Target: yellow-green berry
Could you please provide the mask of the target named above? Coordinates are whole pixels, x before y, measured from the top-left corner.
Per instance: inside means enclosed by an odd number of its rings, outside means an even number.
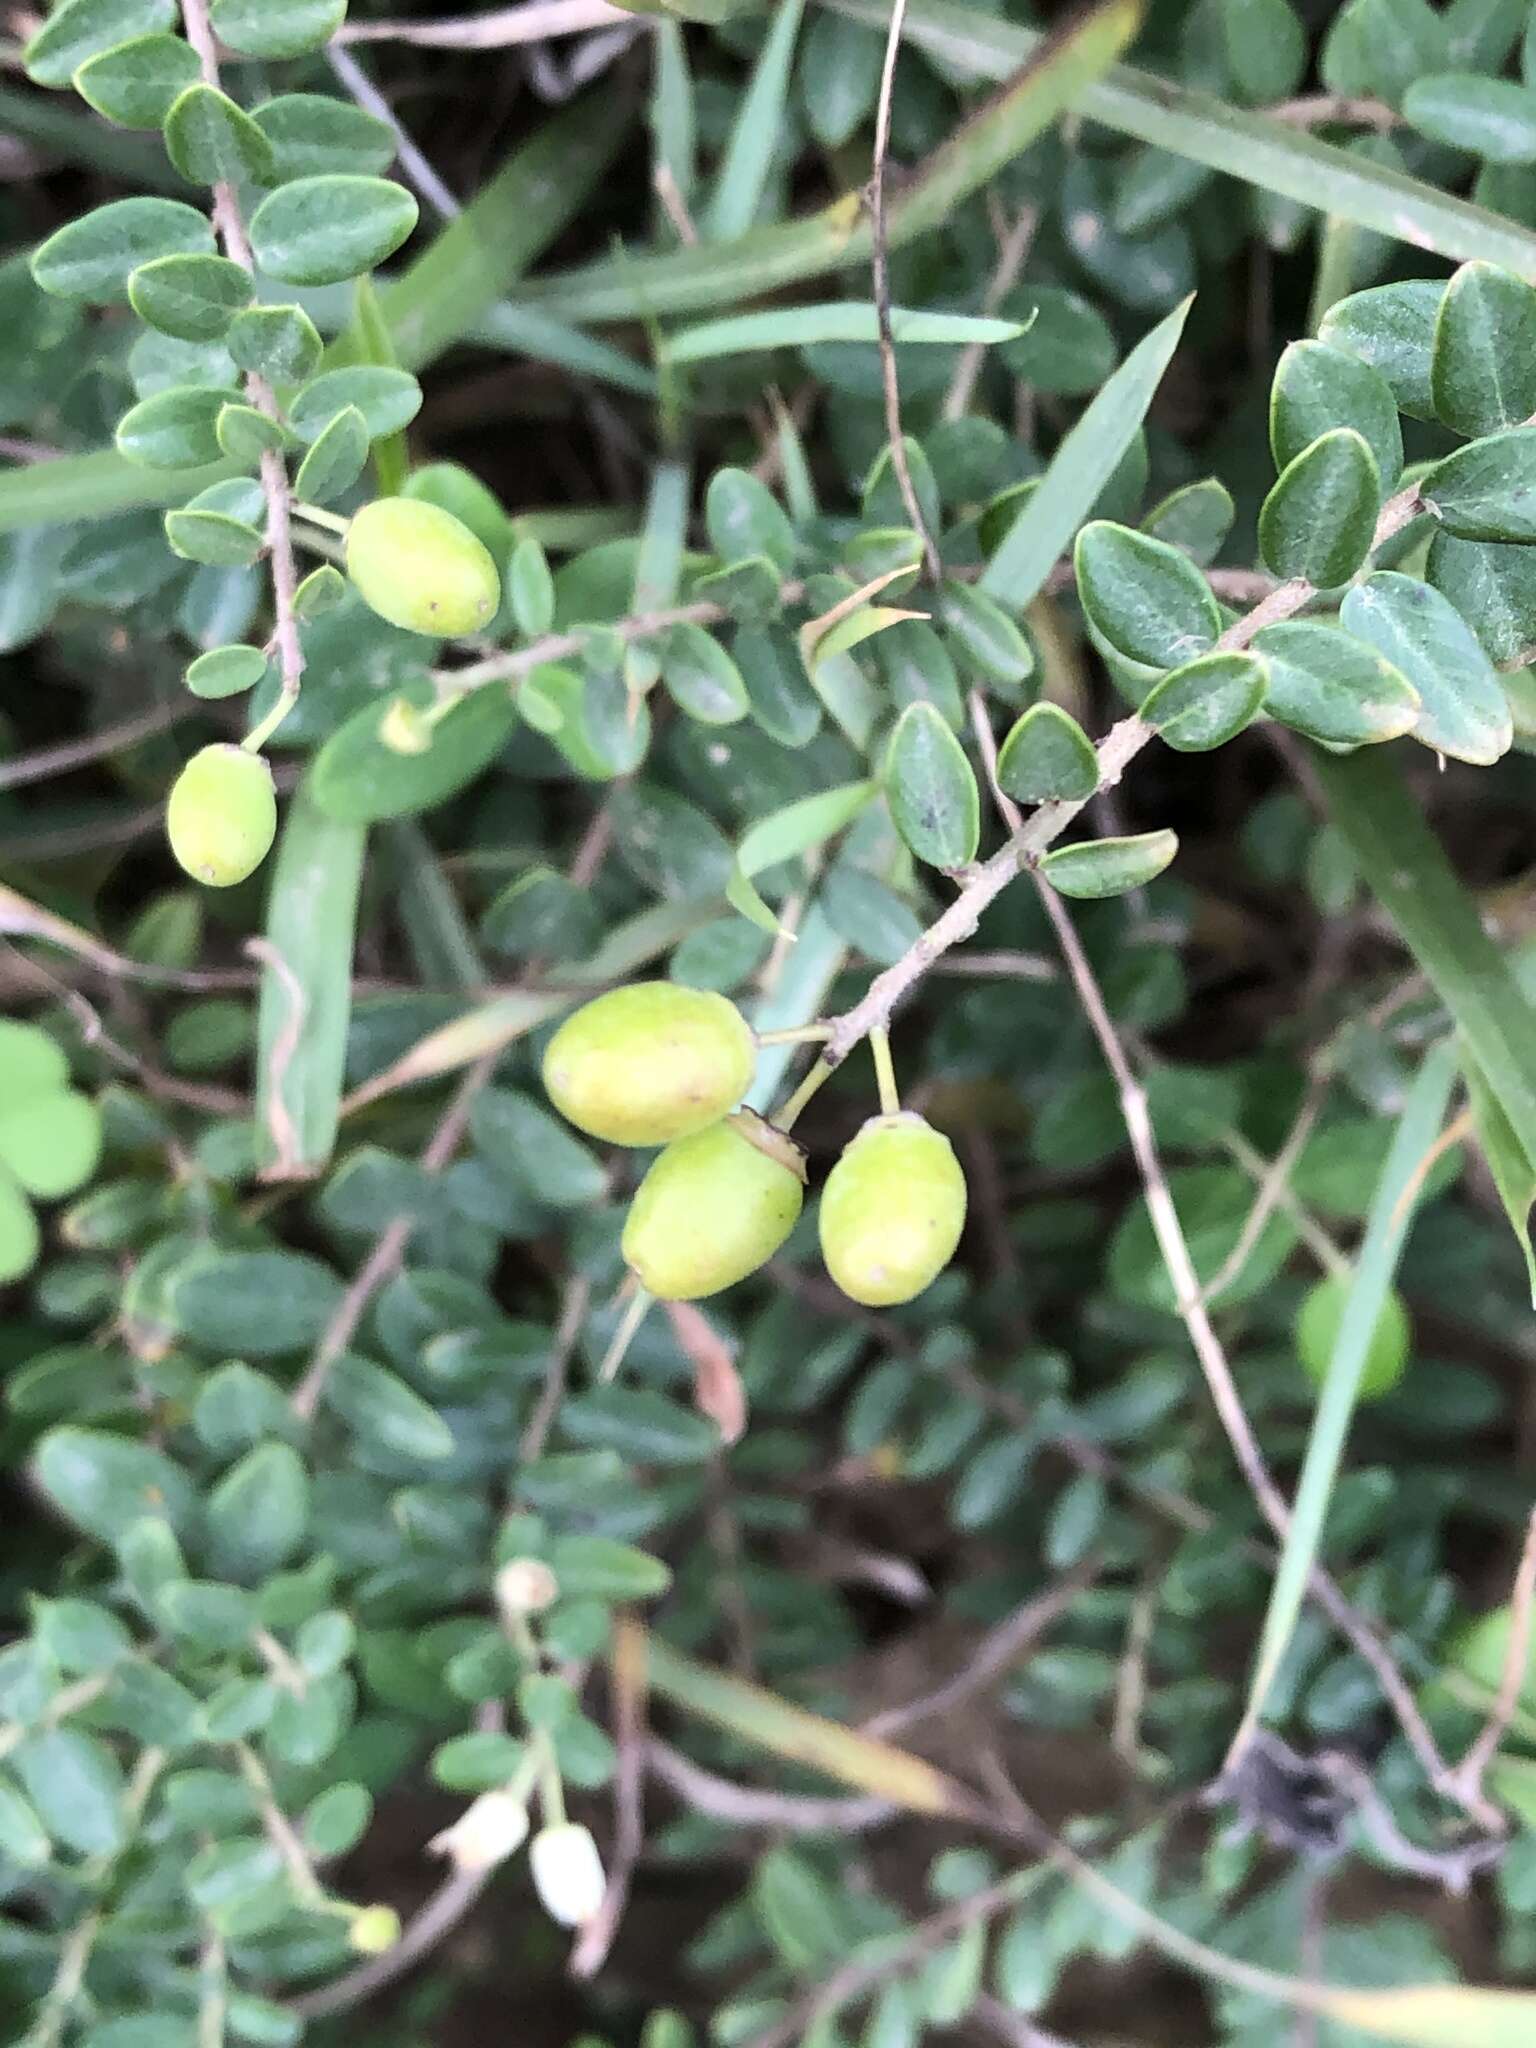
[[[587,1134],[614,1144],[639,1147],[665,1144],[714,1124],[740,1101],[752,1079],[757,1053],[751,1029],[735,1006],[719,994],[658,980],[630,985],[592,1000],[567,1019],[550,1042],[543,1063],[543,1082],[551,1100],[566,1118]]]
[[[434,637],[459,637],[480,631],[494,616],[500,605],[500,575],[491,554],[463,522],[434,504],[396,496],[377,500],[362,508],[351,521],[346,538],[346,563],[352,581],[373,611],[402,629]]]
[[[804,1158],[792,1140],[747,1109],[667,1146],[650,1167],[631,1204],[621,1243],[626,1261],[652,1295],[664,1300],[693,1300],[713,1295],[755,1272],[781,1247],[796,1223],[804,1200]]]
[[[847,1146],[829,1176],[821,1200],[819,1222],[822,1252],[830,1275],[844,1293],[864,1306],[885,1307],[907,1302],[924,1291],[952,1259],[963,1229],[968,1201],[964,1175],[948,1138],[910,1111],[870,1118]]]
[[[243,881],[263,862],[276,834],[277,814],[272,772],[263,757],[231,744],[221,743],[205,747],[186,764],[172,789],[167,806],[167,832],[172,851],[185,871],[210,887],[229,887]]]
[[[1297,1317],[1294,1332],[1297,1351],[1305,1372],[1319,1387],[1325,1380],[1341,1328],[1353,1280],[1347,1273],[1321,1279],[1306,1295]],[[1369,1341],[1357,1398],[1369,1400],[1383,1396],[1398,1384],[1406,1370],[1411,1347],[1411,1330],[1406,1307],[1395,1290],[1387,1293]]]

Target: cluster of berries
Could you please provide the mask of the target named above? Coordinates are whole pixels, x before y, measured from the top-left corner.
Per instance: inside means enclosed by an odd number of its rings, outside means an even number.
[[[663,981],[616,989],[584,1005],[554,1034],[545,1057],[542,1076],[551,1101],[579,1130],[611,1144],[663,1148],[644,1176],[630,1206],[622,1241],[625,1260],[649,1293],[663,1300],[695,1300],[715,1294],[760,1269],[785,1243],[801,1214],[808,1177],[804,1152],[783,1129],[738,1104],[754,1077],[758,1042],[741,1012],[725,997]],[[931,1285],[953,1256],[966,1219],[966,1183],[949,1140],[915,1113],[898,1111],[871,1117],[845,1148],[822,1189],[819,1241],[829,1274],[846,1296],[868,1307],[888,1307],[909,1301]]]

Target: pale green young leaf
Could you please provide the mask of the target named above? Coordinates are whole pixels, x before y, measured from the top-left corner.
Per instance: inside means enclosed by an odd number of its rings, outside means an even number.
[[[781,927],[753,884],[753,878],[764,870],[818,847],[849,825],[877,794],[878,785],[870,781],[849,784],[795,801],[750,826],[736,849],[735,863],[726,894],[732,905],[761,929],[777,934]]]

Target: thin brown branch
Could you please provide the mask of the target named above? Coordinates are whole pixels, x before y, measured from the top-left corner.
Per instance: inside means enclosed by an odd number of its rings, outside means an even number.
[[[1269,106],[1265,111],[1270,119],[1305,128],[1333,125],[1368,127],[1384,133],[1401,124],[1402,118],[1387,102],[1368,97],[1326,93],[1299,97]]]
[[[998,260],[983,299],[982,312],[985,316],[995,315],[1003,299],[1015,283],[1032,244],[1039,221],[1039,207],[1025,206],[1001,238]],[[943,419],[953,421],[966,415],[985,357],[988,343],[972,341],[959,354],[943,406]]]
[[[645,1638],[638,1629],[621,1629],[616,1636],[612,1664],[612,1689],[617,1760],[613,1784],[614,1834],[607,1861],[607,1885],[601,1909],[582,1929],[568,1965],[573,1978],[584,1981],[593,1977],[607,1959],[624,1913],[634,1872],[644,1847],[643,1799],[646,1756]]]
[[[1312,1132],[1327,1095],[1330,1077],[1323,1073],[1314,1073],[1299,1111],[1280,1150],[1263,1172],[1255,1197],[1236,1243],[1220,1268],[1202,1290],[1202,1299],[1209,1302],[1220,1296],[1240,1275],[1289,1185],[1291,1174]]]
[[[708,1817],[742,1828],[769,1828],[812,1833],[861,1833],[892,1819],[901,1809],[889,1801],[866,1795],[837,1797],[791,1794],[741,1786],[699,1766],[671,1746],[654,1737],[647,1743],[647,1761],[653,1773],[692,1808]]]
[[[1512,1589],[1510,1629],[1498,1692],[1484,1726],[1453,1773],[1455,1786],[1469,1808],[1483,1800],[1482,1783],[1486,1770],[1493,1761],[1518,1706],[1528,1678],[1533,1609],[1536,1605],[1536,1510],[1531,1511]]]
[[[439,1946],[474,1906],[493,1874],[490,1870],[451,1874],[408,1924],[390,1949],[365,1961],[348,1974],[295,1997],[286,2008],[304,2022],[350,2010],[411,1969],[416,1963]]]
[[[524,0],[522,4],[483,14],[449,19],[346,23],[333,40],[338,43],[401,42],[426,47],[462,50],[486,50],[538,43],[599,28],[634,25],[634,16],[604,0]]]
[[[1230,1364],[1205,1307],[1198,1278],[1157,1149],[1144,1090],[1133,1071],[1110,1016],[1094,971],[1063,902],[1043,879],[1036,878],[1040,898],[1055,931],[1082,1006],[1116,1084],[1127,1131],[1142,1180],[1148,1212],[1180,1314],[1241,1473],[1270,1526],[1283,1543],[1289,1532],[1291,1516],[1248,1421]],[[1314,1566],[1308,1580],[1310,1591],[1373,1672],[1432,1785],[1485,1823],[1489,1814],[1483,1803],[1463,1797],[1405,1678],[1388,1649],[1327,1573]]]
[[[568,1366],[590,1303],[592,1283],[588,1275],[576,1274],[567,1284],[540,1395],[523,1434],[519,1448],[520,1462],[527,1463],[541,1456],[550,1430],[564,1395]]]
[[[161,705],[76,740],[13,757],[0,763],[0,790],[25,786],[82,767],[166,730],[198,712],[201,707],[195,698],[186,697]]]
[[[298,583],[290,519],[290,491],[285,459],[280,449],[268,449],[261,456],[259,473],[267,514],[267,543],[274,600],[274,641],[280,674],[280,698],[269,722],[273,730],[299,694],[304,665],[295,606]],[[255,263],[235,187],[222,182],[213,187],[213,222],[228,258],[254,277]],[[218,46],[210,21],[208,0],[182,0],[182,14],[188,42],[198,57],[204,82],[216,90],[220,87]],[[245,390],[253,406],[272,422],[281,425],[283,416],[272,387],[255,372],[246,375]]]
[[[332,1365],[347,1348],[373,1298],[399,1267],[416,1225],[412,1217],[397,1216],[380,1235],[325,1328],[309,1364],[290,1401],[294,1414],[306,1420],[313,1416]],[[474,1100],[491,1075],[500,1054],[490,1054],[466,1072],[420,1159],[426,1173],[437,1176],[449,1164],[464,1135]]]
[[[892,0],[877,106],[870,199],[872,223],[872,283],[877,316],[886,430],[891,462],[910,523],[921,539],[927,576],[936,585],[942,578],[942,562],[910,474],[902,426],[899,381],[891,314],[886,188],[894,78],[907,8],[907,0]]]

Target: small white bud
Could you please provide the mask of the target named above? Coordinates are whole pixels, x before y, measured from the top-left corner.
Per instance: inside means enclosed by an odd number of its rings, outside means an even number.
[[[531,1870],[539,1897],[549,1915],[562,1926],[578,1927],[594,1917],[602,1905],[607,1883],[596,1843],[587,1827],[574,1823],[563,1823],[544,1827],[533,1839],[529,1853]]]
[[[529,1820],[522,1800],[505,1791],[491,1791],[478,1796],[453,1825],[428,1842],[429,1852],[450,1857],[457,1871],[463,1874],[489,1871],[515,1853],[529,1834]]]
[[[558,1579],[548,1565],[534,1558],[516,1558],[498,1570],[495,1581],[496,1599],[506,1615],[526,1615],[542,1612],[554,1603],[559,1593]]]

